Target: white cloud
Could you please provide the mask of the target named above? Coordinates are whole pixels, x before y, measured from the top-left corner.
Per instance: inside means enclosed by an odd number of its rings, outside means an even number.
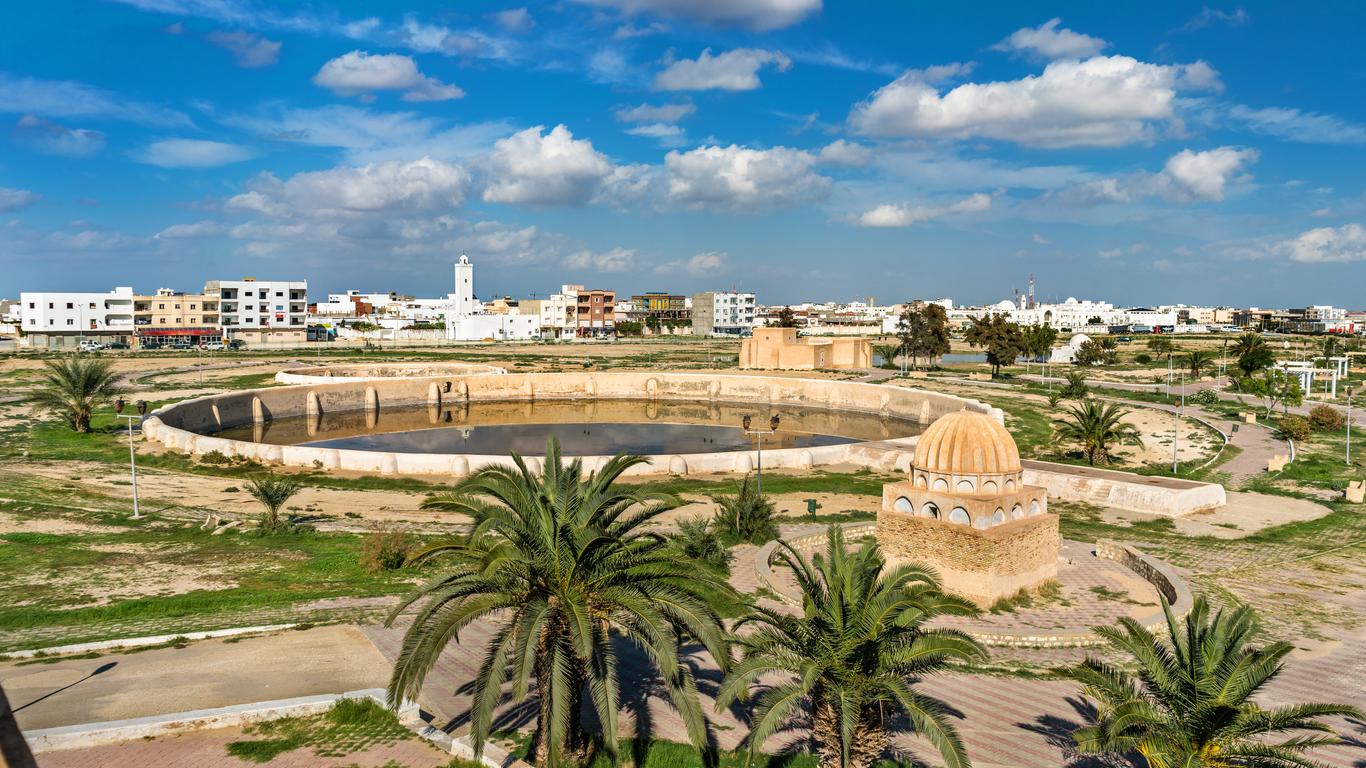
[[[616,169],[609,159],[595,149],[588,139],[575,139],[567,126],[558,125],[543,135],[544,126],[532,127],[496,142],[488,160],[488,182],[482,197],[485,201],[540,205],[586,204],[596,198]]]
[[[320,108],[287,109],[264,115],[230,115],[223,118],[229,125],[250,130],[265,140],[345,149],[348,164],[358,165],[389,160],[410,160],[416,157],[428,156],[445,161],[458,160],[489,151],[497,139],[506,136],[514,130],[513,124],[499,121],[455,125],[411,111],[375,111],[353,105],[329,105]]]
[[[635,265],[636,250],[617,247],[605,252],[600,253],[589,250],[582,250],[572,253],[564,259],[564,264],[571,269],[588,269],[603,272],[624,272],[632,270]]]
[[[1232,120],[1257,133],[1298,142],[1329,144],[1351,144],[1366,143],[1366,126],[1352,123],[1330,114],[1307,112],[1292,108],[1274,108],[1254,109],[1236,104],[1228,111]]]
[[[1050,62],[1041,74],[1012,81],[962,84],[944,93],[916,73],[908,73],[880,89],[854,108],[849,118],[853,127],[864,134],[881,137],[989,138],[1047,147],[1082,146],[1114,146],[1153,139],[1155,123],[1172,120],[1177,90],[1194,88],[1197,83],[1185,79],[1189,68],[1197,66],[1199,84],[1207,88],[1217,83],[1207,65],[1156,65],[1119,55],[1077,61],[1065,60]]]
[[[118,94],[73,81],[55,81],[15,76],[0,71],[0,112],[38,115],[50,118],[75,118],[98,117],[160,127],[174,127],[191,126],[192,122],[186,115],[178,111],[128,98]]]
[[[1031,238],[1033,243],[1040,245],[1048,245],[1052,242],[1045,236],[1038,233],[1034,233]]]
[[[838,139],[822,148],[819,153],[819,159],[822,164],[853,167],[860,167],[868,164],[872,161],[873,153],[870,147],[842,139]]]
[[[381,90],[404,91],[403,100],[408,101],[441,101],[460,98],[465,95],[461,89],[422,74],[411,57],[397,54],[370,54],[358,49],[326,62],[313,79],[314,83],[330,90],[339,95],[373,98],[373,92]]]
[[[671,91],[719,89],[723,90],[740,91],[757,89],[762,85],[758,75],[759,68],[771,65],[779,71],[787,71],[791,65],[791,60],[781,52],[744,48],[735,49],[713,56],[710,47],[703,50],[697,59],[684,59],[672,62],[654,77],[654,89]]]
[[[1181,27],[1175,31],[1180,32],[1191,32],[1215,25],[1236,26],[1242,26],[1250,21],[1250,17],[1244,9],[1240,7],[1230,12],[1210,8],[1206,5],[1200,13],[1190,19]]]
[[[506,31],[516,33],[524,33],[531,30],[535,25],[535,21],[526,7],[518,7],[497,12],[493,14],[494,21]]]
[[[14,130],[14,136],[17,141],[44,153],[72,157],[86,157],[99,152],[105,145],[104,133],[94,130],[68,127],[31,115],[25,115],[18,121]]]
[[[1274,243],[1270,247],[1271,254],[1285,257],[1292,261],[1302,263],[1342,263],[1366,261],[1366,228],[1355,222],[1336,228],[1328,227],[1311,229],[1293,238]]]
[[[689,207],[714,207],[726,210],[749,210],[800,205],[825,199],[831,188],[830,179],[812,171],[817,159],[807,152],[783,147],[761,150],[731,145],[701,147],[685,153],[669,152],[665,159],[665,195],[669,202]]]
[[[920,205],[908,203],[879,205],[858,216],[857,223],[864,227],[904,227],[953,215],[985,211],[991,208],[992,202],[991,196],[984,193],[977,193],[948,205]]]
[[[222,236],[228,232],[228,227],[223,223],[207,220],[203,220],[193,223],[172,225],[157,233],[154,238],[159,240],[170,239],[189,239]]]
[[[516,61],[523,58],[523,44],[511,38],[495,36],[478,29],[455,30],[445,26],[423,23],[411,14],[406,16],[401,27],[392,31],[392,35],[409,48],[420,53],[439,53],[445,55],[503,61]]]
[[[703,252],[684,260],[677,260],[665,262],[657,266],[654,271],[659,274],[686,274],[693,277],[709,277],[725,271],[727,264],[727,254],[723,252]]]
[[[30,206],[40,200],[40,196],[28,190],[14,188],[0,187],[0,212],[16,210]]]
[[[327,217],[402,211],[447,211],[463,203],[471,175],[462,167],[427,158],[405,163],[391,161],[356,167],[339,167],[322,171],[300,173],[283,182],[267,174],[259,177],[250,190],[230,198],[225,205],[230,209],[261,213],[274,217],[315,216]]]
[[[649,13],[701,23],[729,26],[739,26],[761,31],[781,28],[800,22],[808,16],[820,11],[823,0],[577,0],[592,5],[615,8],[627,14]]]
[[[1259,153],[1252,149],[1228,146],[1202,151],[1184,150],[1170,157],[1160,172],[1153,174],[1142,171],[1124,176],[1092,180],[1061,191],[1058,197],[1065,202],[1081,205],[1108,203],[1134,203],[1149,197],[1161,197],[1172,202],[1223,201],[1229,184],[1248,180],[1244,169],[1259,158]]]
[[[259,68],[277,63],[282,43],[269,40],[257,34],[240,30],[231,32],[217,31],[212,32],[206,37],[210,42],[231,52],[238,66],[246,68]]]
[[[662,123],[650,123],[634,126],[625,130],[626,134],[655,139],[662,147],[678,147],[687,143],[686,133],[680,126]]]
[[[646,25],[638,25],[629,23],[618,26],[613,35],[613,40],[625,40],[649,36],[665,32],[669,29],[665,24],[658,22],[653,22]]]
[[[1041,56],[1048,59],[1079,58],[1094,56],[1109,45],[1105,40],[1060,27],[1061,20],[1056,17],[1034,28],[1024,28],[1017,30],[1004,40],[992,47],[996,50],[1027,53]]]
[[[133,153],[134,159],[143,163],[171,168],[195,168],[212,167],[245,161],[254,157],[254,153],[245,147],[230,143],[206,140],[184,139],[168,139],[154,142],[140,151]]]
[[[632,107],[620,106],[613,110],[617,120],[622,122],[643,123],[675,123],[693,114],[696,110],[695,105],[689,102],[658,105],[644,104]]]

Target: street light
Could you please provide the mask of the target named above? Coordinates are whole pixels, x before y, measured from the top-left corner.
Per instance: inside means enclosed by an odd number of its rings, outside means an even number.
[[[1181,373],[1181,394],[1180,405],[1178,409],[1174,411],[1175,415],[1173,434],[1173,475],[1179,474],[1178,467],[1178,456],[1179,422],[1184,412],[1185,394],[1185,373]]]
[[[1351,452],[1352,405],[1352,394],[1351,385],[1346,386],[1347,405],[1346,444],[1346,462],[1350,467],[1351,463],[1350,450]]]
[[[147,404],[145,400],[139,400],[136,404],[137,414],[123,414],[126,402],[120,397],[115,403],[115,410],[118,417],[127,420],[127,426],[133,496],[133,512],[132,519],[141,519],[138,491],[133,433],[133,419],[141,420],[147,410]]]
[[[771,436],[775,434],[780,423],[780,418],[776,414],[771,416],[768,430],[761,430],[751,429],[752,419],[750,415],[743,416],[742,421],[743,434],[758,436],[757,480],[756,485],[757,496],[762,497],[762,445],[764,436]]]

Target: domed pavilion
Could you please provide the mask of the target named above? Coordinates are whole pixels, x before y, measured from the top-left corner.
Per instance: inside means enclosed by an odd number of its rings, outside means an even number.
[[[1001,423],[986,414],[965,410],[940,416],[919,438],[907,480],[885,485],[876,536],[889,563],[919,563],[935,567],[945,588],[985,606],[1056,577],[1060,542],[1058,517],[1048,512],[1045,488],[1023,484],[1023,470],[1015,441]]]

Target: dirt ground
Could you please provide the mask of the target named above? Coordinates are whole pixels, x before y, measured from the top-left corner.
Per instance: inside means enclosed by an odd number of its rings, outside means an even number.
[[[1217,509],[1200,512],[1173,519],[1178,532],[1193,536],[1210,536],[1223,539],[1238,539],[1262,530],[1286,524],[1316,519],[1328,514],[1332,511],[1323,505],[1300,499],[1251,493],[1228,492],[1228,504]],[[1162,516],[1119,510],[1108,510],[1101,516],[1109,522],[1133,522],[1156,519]]]

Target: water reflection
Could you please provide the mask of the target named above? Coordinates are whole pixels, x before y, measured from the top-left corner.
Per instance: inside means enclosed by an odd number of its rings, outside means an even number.
[[[630,400],[524,401],[478,402],[465,406],[442,408],[424,406],[329,413],[273,420],[261,425],[229,428],[220,433],[225,438],[281,445],[297,445],[406,453],[541,454],[549,436],[557,436],[569,455],[604,455],[621,451],[644,454],[697,453],[753,449],[758,437],[744,435],[739,423],[747,413],[763,424],[774,413],[782,419],[777,435],[764,437],[764,448],[796,448],[905,437],[921,431],[914,422],[862,413],[784,406]]]

